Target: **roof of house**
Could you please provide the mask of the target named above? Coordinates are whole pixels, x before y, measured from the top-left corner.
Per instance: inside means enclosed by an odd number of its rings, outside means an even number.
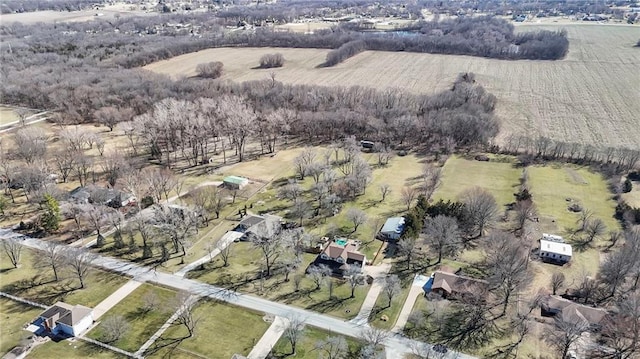
[[[245,232],[255,235],[259,237],[270,238],[276,235],[280,231],[281,227],[281,217],[276,216],[272,215],[265,215],[262,220],[255,224],[249,227]]]
[[[541,239],[540,242],[540,251],[552,253],[569,256],[572,256],[572,246],[566,243],[563,243]]]
[[[563,243],[564,242],[564,238],[562,236],[544,233],[542,235],[542,239],[545,240],[550,241]]]
[[[223,181],[226,183],[232,183],[240,185],[248,182],[248,179],[243,177],[235,176],[228,176],[223,179]]]
[[[365,260],[365,255],[357,251],[357,246],[352,243],[347,243],[344,247],[334,242],[332,242],[324,249],[323,254],[324,254],[333,259],[338,259],[336,258],[342,257],[346,263],[348,259],[349,260],[364,262]]]
[[[381,230],[382,233],[396,233],[401,234],[404,228],[405,221],[404,217],[393,217],[388,219],[387,219]]]
[[[264,221],[265,219],[264,217],[255,215],[249,215],[240,221],[239,225],[246,227],[244,228],[249,228],[255,225]]]
[[[570,300],[555,296],[551,295],[544,298],[543,307],[544,309],[557,311],[561,314],[564,321],[571,323],[576,323],[581,321],[585,321],[593,325],[599,324],[607,315],[607,311],[600,308],[596,308],[581,304],[576,303]]]
[[[58,302],[43,312],[40,316],[46,319],[54,318],[57,323],[66,324],[64,325],[72,326],[78,323],[88,315],[92,312],[92,309],[81,305],[72,306],[68,304],[62,302]]]
[[[441,271],[435,271],[433,277],[433,283],[430,289],[442,289],[449,293],[462,293],[469,292],[474,293],[484,288],[487,283],[486,281],[473,278],[460,276],[453,273],[449,273]]]

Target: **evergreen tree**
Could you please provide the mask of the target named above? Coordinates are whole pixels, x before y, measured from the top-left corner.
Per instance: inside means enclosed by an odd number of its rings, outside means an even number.
[[[44,206],[45,212],[41,219],[42,228],[48,233],[58,230],[60,221],[61,220],[60,209],[58,201],[49,194],[44,194]]]

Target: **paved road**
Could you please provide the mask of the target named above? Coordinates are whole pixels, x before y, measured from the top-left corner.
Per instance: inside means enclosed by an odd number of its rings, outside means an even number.
[[[256,311],[263,312],[276,316],[284,317],[295,315],[305,319],[307,324],[332,332],[353,337],[359,337],[362,331],[366,326],[361,324],[345,321],[318,313],[295,307],[240,293],[166,273],[158,272],[150,268],[108,257],[98,256],[94,262],[94,266],[100,267],[111,271],[130,276],[139,281],[146,281],[185,291],[198,296],[207,297]],[[399,334],[391,333],[384,343],[387,353],[387,358],[402,358],[404,354],[411,353],[412,347],[424,344],[407,338]],[[26,238],[22,243],[29,248],[43,249],[46,242],[38,239]],[[451,352],[446,358],[475,359],[471,356]],[[0,237],[13,235],[10,230],[1,230]]]
[[[264,334],[248,355],[246,359],[265,359],[269,354],[284,332],[288,324],[288,319],[280,317],[276,317],[268,329]]]

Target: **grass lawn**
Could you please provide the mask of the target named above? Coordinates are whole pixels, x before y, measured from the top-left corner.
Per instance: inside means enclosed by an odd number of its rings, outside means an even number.
[[[357,286],[355,293],[355,298],[349,298],[351,290],[349,284],[334,278],[329,279],[334,282],[333,298],[329,299],[328,287],[324,286],[319,290],[315,290],[315,284],[308,278],[304,276],[307,265],[315,259],[315,254],[303,254],[302,265],[294,271],[289,274],[289,281],[285,282],[284,273],[275,271],[271,277],[265,279],[261,289],[260,273],[262,260],[260,252],[247,242],[232,243],[232,254],[228,267],[223,267],[222,259],[218,257],[206,265],[204,270],[195,270],[189,273],[189,277],[211,284],[225,287],[256,295],[262,295],[266,298],[346,319],[350,319],[356,316],[368,291],[369,286]],[[294,281],[295,276],[303,276],[300,286],[299,291],[295,292]]]
[[[2,297],[0,300],[0,354],[6,353],[16,346],[20,344],[21,340],[28,337],[33,334],[22,329],[24,326],[32,321],[43,311],[41,308],[33,307]]]
[[[457,156],[451,156],[446,162],[443,168],[442,175],[442,183],[434,195],[434,200],[456,200],[463,191],[473,187],[480,187],[488,191],[495,196],[498,205],[502,208],[507,204],[515,201],[514,193],[518,190],[520,176],[522,171],[514,166],[515,158],[508,156],[496,156],[490,155],[490,162],[483,162],[472,159],[467,159]]]
[[[122,285],[127,281],[126,277],[95,269],[91,269],[89,274],[85,281],[85,289],[79,289],[79,281],[64,269],[60,274],[60,281],[55,282],[52,270],[48,268],[38,268],[34,267],[35,256],[34,251],[26,248],[22,250],[22,256],[19,268],[14,269],[5,254],[0,255],[0,290],[20,297],[47,305],[51,305],[58,301],[63,301],[71,305],[79,304],[91,307],[95,306],[112,293],[114,289]]]
[[[610,230],[619,229],[619,224],[613,216],[616,204],[609,191],[605,179],[601,174],[590,171],[588,168],[565,164],[552,164],[545,166],[533,166],[528,169],[530,186],[534,201],[540,214],[543,225],[552,229],[555,223],[557,234],[566,235],[574,231],[577,225],[578,215],[568,210],[569,204],[573,201],[579,202],[583,207],[593,212],[593,217],[602,219]]]
[[[114,343],[109,344],[130,352],[135,352],[157,331],[172,314],[162,309],[167,307],[163,304],[173,299],[177,295],[175,291],[148,284],[143,284],[100,318],[102,322],[112,316],[121,315],[126,319],[130,327],[126,334],[121,339]],[[155,309],[145,313],[142,307],[147,296],[154,296],[158,303]],[[102,323],[88,333],[88,337],[98,340],[101,340],[103,333]]]
[[[53,358],[76,359],[83,359],[87,358],[98,359],[123,359],[127,357],[117,353],[83,341],[73,339],[71,340],[65,340],[58,342],[49,341],[36,347],[29,353],[28,358],[35,359],[49,359]]]
[[[391,306],[388,306],[388,298],[383,291],[378,297],[369,319],[371,325],[375,327],[389,330],[395,325],[401,310],[404,305],[412,285],[403,285],[401,291],[392,298]],[[386,320],[382,320],[383,315],[384,316],[389,319]]]
[[[340,336],[333,333],[327,332],[314,327],[307,326],[304,330],[302,338],[298,342],[295,356],[290,355],[291,351],[291,346],[289,341],[285,338],[281,337],[274,347],[273,351],[275,358],[315,359],[319,358],[321,351],[316,348],[316,344],[325,340],[331,337]],[[350,355],[346,358],[358,358],[358,353],[361,348],[363,343],[354,338],[344,336],[344,338],[348,344]]]
[[[20,117],[19,116],[12,108],[6,107],[4,106],[0,106],[0,125],[4,125],[13,122],[18,121]]]
[[[176,325],[169,328],[144,355],[148,357],[153,358],[178,357],[201,357],[226,359],[230,358],[235,352],[246,356],[268,328],[270,324],[264,321],[261,314],[233,306],[212,301],[204,301],[198,304],[193,315],[200,318],[195,335],[190,338],[185,338],[187,331],[183,326]]]

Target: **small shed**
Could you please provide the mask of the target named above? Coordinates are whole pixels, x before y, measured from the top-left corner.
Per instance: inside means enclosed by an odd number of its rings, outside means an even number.
[[[246,178],[237,176],[228,176],[223,179],[223,185],[227,188],[232,190],[236,190],[241,189],[246,186],[249,182],[250,181]]]
[[[381,230],[381,234],[389,239],[395,240],[399,239],[402,234],[404,230],[405,225],[405,221],[404,217],[394,217],[387,219]]]
[[[539,257],[544,261],[554,262],[562,264],[566,263],[570,261],[572,256],[572,248],[570,244],[542,239],[540,241],[540,248]]]

